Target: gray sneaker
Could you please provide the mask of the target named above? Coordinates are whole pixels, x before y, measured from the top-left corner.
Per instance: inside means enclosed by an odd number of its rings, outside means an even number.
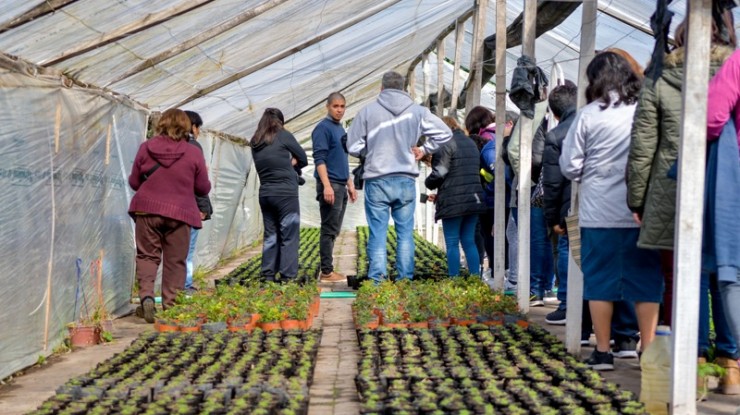
[[[141,305],[143,317],[147,323],[154,323],[155,317],[154,319],[156,309],[155,308],[155,304],[154,299],[150,297],[145,297],[142,301]]]
[[[552,290],[548,290],[544,292],[543,300],[546,306],[547,305],[557,305],[559,304],[559,300],[557,298],[557,294]]]

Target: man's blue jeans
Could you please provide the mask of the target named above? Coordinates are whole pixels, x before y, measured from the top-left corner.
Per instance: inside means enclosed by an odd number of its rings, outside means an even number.
[[[414,243],[413,236],[414,214],[416,203],[416,195],[415,180],[405,176],[387,176],[365,180],[365,212],[369,227],[369,236],[367,248],[367,255],[369,262],[369,277],[377,282],[387,278],[387,257],[386,246],[388,222],[392,216],[397,236],[396,263],[398,274],[397,280],[407,278],[412,280],[414,271]]]
[[[193,273],[194,269],[193,262],[199,230],[191,227],[190,240],[190,244],[188,254],[186,261],[186,272],[185,289],[193,289]]]
[[[480,275],[480,260],[479,255],[475,241],[476,233],[476,225],[478,222],[478,215],[466,215],[442,219],[444,237],[445,241],[447,257],[448,271],[449,276],[460,276],[460,246],[461,244],[467,260],[469,271],[471,275]]]
[[[558,238],[558,263],[557,267],[558,271],[558,285],[557,298],[560,302],[558,309],[562,310],[566,310],[567,306],[567,282],[568,276],[569,246],[569,241],[567,235],[560,235]]]
[[[530,258],[531,294],[541,297],[544,296],[545,291],[552,290],[553,286],[553,276],[554,270],[552,246],[547,234],[547,227],[544,215],[544,209],[537,207],[531,207],[530,214]]]
[[[737,359],[738,355],[738,349],[726,316],[716,274],[710,274],[703,271],[701,276],[700,293],[699,328],[699,356],[705,356],[710,347],[709,335],[710,329],[710,294],[711,300],[712,318],[716,335],[715,342],[717,356]]]

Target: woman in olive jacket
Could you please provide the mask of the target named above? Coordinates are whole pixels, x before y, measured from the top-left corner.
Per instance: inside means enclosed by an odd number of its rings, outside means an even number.
[[[453,132],[453,138],[438,152],[432,157],[432,172],[425,180],[426,188],[439,190],[433,200],[435,204],[435,220],[442,220],[448,263],[448,276],[459,276],[460,262],[460,244],[462,244],[469,270],[471,275],[480,275],[480,259],[475,241],[475,235],[478,215],[486,211],[479,174],[479,164],[480,154],[475,142],[463,133],[454,119],[446,116],[444,120]]]

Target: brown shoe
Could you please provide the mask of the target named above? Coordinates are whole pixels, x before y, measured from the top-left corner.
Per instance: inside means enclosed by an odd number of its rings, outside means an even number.
[[[320,274],[320,278],[321,282],[334,282],[345,281],[347,277],[343,275],[333,271],[325,275],[323,272]]]
[[[721,393],[728,395],[736,395],[740,394],[740,368],[737,361],[730,358],[718,357],[714,362],[726,370],[725,375],[720,378]]]

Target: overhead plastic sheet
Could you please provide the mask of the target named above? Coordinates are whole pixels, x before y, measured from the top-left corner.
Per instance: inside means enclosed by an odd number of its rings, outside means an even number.
[[[65,88],[58,77],[31,77],[0,68],[0,153],[0,204],[4,207],[0,211],[0,301],[4,311],[0,316],[0,379],[34,362],[40,354],[50,354],[66,333],[65,325],[90,312],[101,299],[111,313],[115,313],[129,304],[134,270],[134,250],[132,222],[126,211],[130,196],[126,167],[131,165],[138,145],[146,129],[146,113],[105,95],[77,88]],[[103,293],[102,298],[97,295],[98,280]]]

